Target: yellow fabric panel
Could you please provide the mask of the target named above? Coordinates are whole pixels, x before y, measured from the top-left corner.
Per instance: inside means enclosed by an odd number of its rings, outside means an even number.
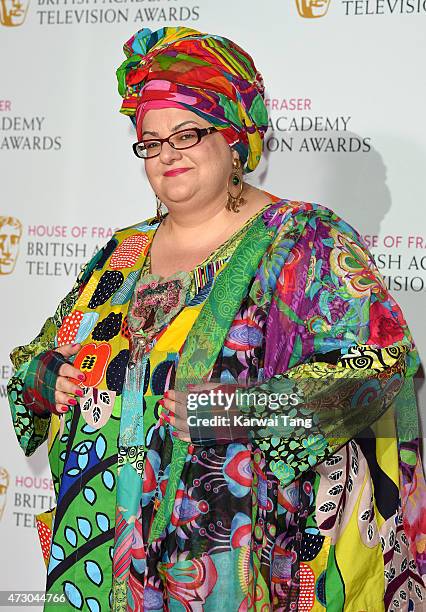
[[[82,292],[75,305],[74,310],[83,310],[87,308],[89,301],[97,286],[99,281],[98,275],[94,272]]]
[[[376,438],[376,457],[379,466],[395,484],[399,489],[399,463],[398,448],[396,436],[396,432],[393,409],[389,409],[379,420],[372,425]],[[385,520],[379,512],[375,502],[374,505],[379,531],[385,522]]]
[[[376,454],[378,463],[382,470],[392,479],[395,484],[399,487],[399,475],[398,450],[395,427],[392,419],[392,430],[387,430],[386,432],[382,432],[382,428],[378,429],[376,441]],[[381,421],[388,415],[386,414],[379,420]]]
[[[48,452],[50,452],[51,447],[58,432],[60,428],[60,418],[58,415],[52,414],[48,433],[47,446],[48,444]]]
[[[151,351],[151,360],[154,356],[156,351],[169,352],[173,351],[175,352],[179,350],[183,344],[189,332],[200,312],[203,304],[192,307],[187,307],[182,310],[170,324],[168,328],[158,340]]]
[[[346,593],[350,593],[350,599],[345,603],[344,612],[358,612],[366,610],[370,612],[384,612],[383,594],[385,589],[384,578],[384,567],[383,556],[380,543],[371,548],[363,544],[358,525],[359,507],[363,491],[370,476],[367,470],[362,486],[359,491],[358,498],[351,517],[346,527],[338,539],[335,546],[335,555],[345,588]]]
[[[167,359],[170,353],[178,353],[182,346],[191,328],[198,316],[202,308],[203,302],[193,307],[184,307],[183,309],[169,325],[164,332],[159,338],[151,350],[149,356],[151,373],[157,366]],[[148,396],[153,396],[150,381],[146,394]]]

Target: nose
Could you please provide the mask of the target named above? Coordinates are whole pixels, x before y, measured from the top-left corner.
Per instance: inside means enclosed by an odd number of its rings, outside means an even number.
[[[159,158],[164,163],[169,164],[176,160],[182,159],[182,153],[178,150],[174,148],[167,142],[163,142]]]

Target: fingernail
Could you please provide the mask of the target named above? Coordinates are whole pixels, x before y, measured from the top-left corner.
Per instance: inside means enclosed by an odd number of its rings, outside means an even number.
[[[83,374],[79,374],[78,377],[78,379],[84,381],[86,378],[85,374],[81,373]]]
[[[79,343],[74,343],[73,345],[72,343],[72,348],[73,348],[79,345]]]
[[[178,432],[174,431],[172,433],[173,436],[177,437],[178,436]]]
[[[77,401],[73,398],[70,398],[68,402],[71,405],[77,405]]]
[[[161,414],[161,418],[170,423],[171,423],[171,420],[169,416],[163,413]]]
[[[75,392],[75,396],[76,395],[80,397],[83,397],[84,394],[82,390],[81,389],[77,389]]]
[[[64,407],[63,409],[62,407],[61,413],[65,413],[68,412],[69,408],[68,407]]]
[[[164,398],[167,398],[169,393],[169,392],[170,391],[166,390],[163,395],[164,395]]]
[[[158,401],[159,404],[164,407],[164,400],[162,399]]]

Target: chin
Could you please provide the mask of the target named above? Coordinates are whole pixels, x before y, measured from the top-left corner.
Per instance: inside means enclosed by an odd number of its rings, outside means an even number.
[[[188,201],[191,197],[193,193],[192,189],[184,186],[179,186],[181,187],[170,188],[162,192],[162,198],[160,195],[160,199],[167,205],[167,202],[169,202],[173,205],[175,203],[179,203]]]

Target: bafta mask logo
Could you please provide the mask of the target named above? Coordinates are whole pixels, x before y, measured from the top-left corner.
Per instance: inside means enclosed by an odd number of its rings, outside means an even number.
[[[297,9],[300,16],[306,18],[317,18],[325,16],[327,14],[330,2],[330,0],[296,0]]]
[[[0,21],[3,26],[10,27],[19,26],[23,24],[25,20],[29,5],[29,0],[23,0],[22,2],[19,0],[0,0]]]
[[[12,273],[15,267],[19,251],[19,245],[22,234],[22,225],[18,218],[10,217],[0,216],[0,275],[6,275]]]
[[[5,509],[7,498],[7,492],[9,485],[9,475],[8,471],[4,468],[0,466],[0,520],[1,520]]]

